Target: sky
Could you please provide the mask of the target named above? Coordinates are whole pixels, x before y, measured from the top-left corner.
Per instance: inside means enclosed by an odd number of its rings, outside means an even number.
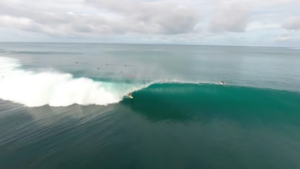
[[[231,45],[254,46],[277,46],[300,47],[300,0],[25,0],[0,0],[0,41],[5,42],[70,42],[129,43],[142,44],[146,43],[163,44],[188,44],[211,45]]]

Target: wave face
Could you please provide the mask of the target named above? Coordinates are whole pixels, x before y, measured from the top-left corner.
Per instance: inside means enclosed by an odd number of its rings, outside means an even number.
[[[215,115],[219,117],[228,117],[232,118],[232,114],[234,114],[236,118],[242,118],[255,120],[258,116],[261,119],[266,119],[271,117],[280,121],[282,117],[288,117],[293,121],[300,125],[300,123],[297,119],[300,115],[300,107],[299,103],[300,97],[300,93],[269,89],[263,89],[246,87],[226,86],[211,84],[192,84],[166,83],[164,84],[154,84],[145,89],[135,92],[134,95],[135,99],[133,104],[128,100],[123,100],[122,104],[127,104],[134,110],[143,114],[148,118],[155,121],[163,120],[178,121],[194,120],[204,119],[204,117],[197,117],[198,115],[207,116]]]
[[[23,104],[30,107],[34,107],[46,105],[55,106],[66,106],[74,104],[87,105],[91,104],[104,105],[118,102],[122,100],[123,96],[130,92],[144,87],[144,85],[134,85],[109,82],[99,82],[86,78],[75,78],[70,74],[54,72],[33,72],[20,69],[21,64],[18,60],[4,57],[0,57],[0,97],[1,99]]]

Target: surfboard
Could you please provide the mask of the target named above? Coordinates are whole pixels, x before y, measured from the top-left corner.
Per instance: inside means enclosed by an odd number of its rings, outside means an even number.
[[[127,96],[132,99],[134,98],[132,96]]]

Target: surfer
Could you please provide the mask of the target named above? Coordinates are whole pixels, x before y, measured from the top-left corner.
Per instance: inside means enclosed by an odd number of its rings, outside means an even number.
[[[133,99],[132,93],[129,93],[128,96],[129,98]]]
[[[225,82],[223,81],[221,81],[222,85],[225,85]]]

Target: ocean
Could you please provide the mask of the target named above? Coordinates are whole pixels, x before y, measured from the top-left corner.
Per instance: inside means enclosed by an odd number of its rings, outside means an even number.
[[[209,169],[230,169],[235,168],[256,169],[296,169],[300,167],[300,50],[295,48],[279,47],[248,47],[226,46],[118,44],[75,43],[0,43],[0,169],[80,169],[84,168],[123,169]],[[132,91],[134,99],[126,97]],[[221,85],[222,80],[227,85]]]

